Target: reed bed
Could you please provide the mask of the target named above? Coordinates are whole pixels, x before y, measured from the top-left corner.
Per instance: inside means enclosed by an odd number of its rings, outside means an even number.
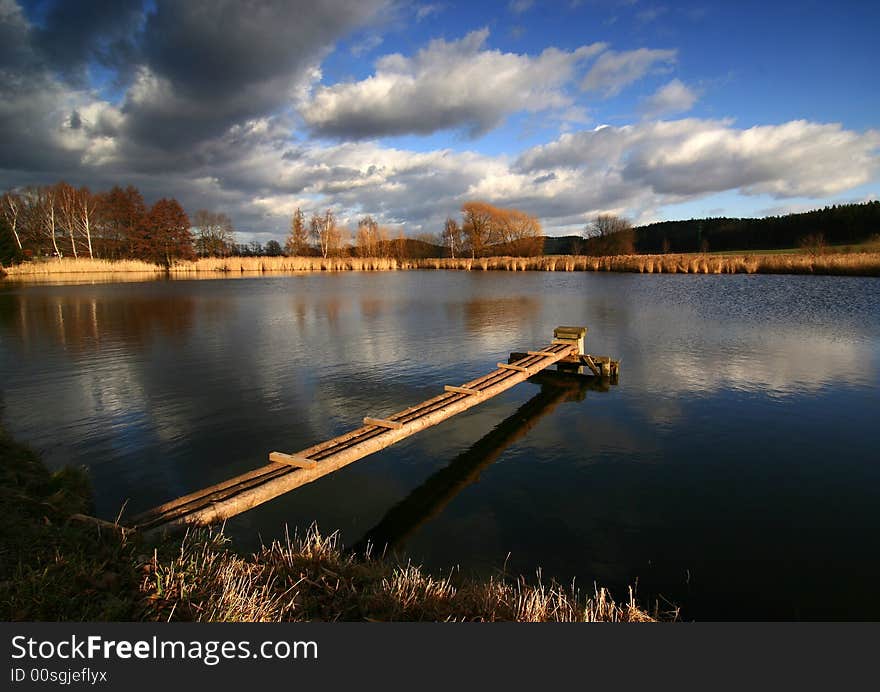
[[[802,253],[776,254],[684,254],[593,256],[558,255],[531,257],[514,257],[401,259],[372,257],[246,257],[212,258],[177,262],[169,268],[135,260],[111,261],[107,260],[67,259],[28,262],[6,269],[9,279],[40,280],[68,275],[100,275],[105,277],[114,273],[146,276],[164,274],[179,278],[200,278],[275,273],[358,271],[387,271],[423,269],[469,271],[595,271],[646,273],[728,274],[740,273],[809,274],[863,276],[880,276],[880,251],[818,254]]]
[[[98,274],[121,273],[139,273],[145,275],[161,274],[165,272],[165,268],[150,262],[135,260],[117,260],[78,258],[61,258],[59,259],[39,260],[24,262],[4,269],[10,278],[35,278],[66,274]]]
[[[595,588],[584,598],[577,590],[553,584],[527,584],[526,580],[498,577],[480,581],[462,578],[456,570],[443,577],[433,577],[411,563],[399,563],[387,558],[373,559],[369,555],[355,556],[340,549],[336,534],[322,536],[314,527],[304,537],[277,541],[246,558],[231,552],[222,533],[202,529],[184,537],[175,556],[163,560],[157,554],[143,566],[144,577],[141,589],[149,605],[144,619],[157,620],[228,621],[326,621],[349,620],[392,621],[493,621],[646,622],[658,619],[658,608],[651,614],[639,607],[631,590],[625,603],[616,603],[605,589]],[[677,612],[663,614],[663,619],[675,619]]]
[[[807,253],[722,255],[700,254],[628,255],[596,257],[563,255],[526,258],[510,257],[436,259],[419,261],[420,268],[459,270],[542,271],[598,271],[648,273],[731,274],[738,273],[815,274],[865,276],[880,276],[880,252],[861,252],[811,255]]]

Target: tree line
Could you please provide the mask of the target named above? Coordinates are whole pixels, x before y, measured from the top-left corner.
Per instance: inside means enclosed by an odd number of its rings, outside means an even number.
[[[3,194],[1,212],[14,242],[13,252],[22,259],[41,256],[119,259],[139,259],[167,265],[176,259],[184,259],[193,256],[193,239],[189,218],[177,200],[162,197],[148,209],[139,191],[131,185],[124,189],[117,186],[106,192],[93,193],[86,187],[76,188],[63,181],[53,185],[33,186]]]
[[[815,242],[831,245],[857,244],[869,240],[880,232],[880,201],[875,200],[859,204],[835,205],[807,212],[761,218],[708,218],[654,223],[635,229],[635,250],[640,253],[757,250],[794,248]]]
[[[434,257],[539,256],[547,249],[553,254],[617,255],[621,254],[753,250],[865,242],[880,231],[880,201],[828,207],[805,213],[759,219],[716,218],[661,222],[635,228],[626,218],[603,213],[586,224],[580,236],[545,239],[539,219],[525,212],[473,199],[462,204],[460,219],[449,215],[439,233],[407,237],[401,228],[394,230],[369,215],[361,216],[353,230],[340,223],[333,209],[308,214],[298,207],[293,214],[284,245],[277,241],[237,243],[232,222],[227,214],[201,209],[191,219],[175,198],[162,198],[148,208],[140,191],[131,185],[98,192],[60,182],[53,185],[31,186],[7,192],[0,199],[0,262],[7,263],[38,257],[83,257],[107,259],[139,259],[169,266],[173,261],[204,257],[297,255],[330,257],[351,256],[405,259]]]
[[[333,211],[329,209],[322,213],[314,212],[309,217],[298,207],[292,217],[284,249],[287,255],[319,255],[324,257],[346,255],[365,257],[414,258],[440,256],[444,254],[451,257],[465,256],[478,257],[497,255],[533,256],[542,254],[544,239],[540,222],[536,217],[516,209],[499,207],[480,201],[467,201],[461,207],[461,221],[449,216],[439,234],[422,234],[413,238],[407,238],[401,229],[395,232],[369,215],[360,218],[354,231],[340,226]]]

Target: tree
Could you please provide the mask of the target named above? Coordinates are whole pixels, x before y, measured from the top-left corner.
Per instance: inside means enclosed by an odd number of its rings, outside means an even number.
[[[38,188],[33,188],[32,197],[33,211],[35,215],[36,224],[40,234],[50,240],[56,257],[61,258],[63,255],[57,243],[57,233],[58,229],[56,209],[56,186],[43,186]]]
[[[298,207],[295,211],[291,220],[290,231],[285,244],[285,249],[287,254],[293,256],[303,256],[308,254],[308,232],[306,226],[304,212]]]
[[[140,192],[132,185],[124,189],[115,185],[111,190],[98,196],[98,208],[96,218],[101,249],[98,254],[111,259],[136,256],[135,246],[143,235],[147,214],[143,198]]]
[[[587,253],[597,255],[610,255],[633,254],[635,243],[635,232],[628,219],[610,214],[600,214],[591,222],[587,225],[584,231],[584,236],[587,240]]]
[[[283,251],[280,243],[276,240],[272,239],[267,242],[265,246],[265,254],[271,257],[275,257],[283,255]]]
[[[156,202],[150,210],[144,232],[137,247],[139,256],[163,264],[167,267],[176,259],[194,259],[193,245],[194,241],[189,219],[177,200],[162,198]]]
[[[357,255],[361,257],[375,257],[379,256],[380,237],[378,224],[372,216],[368,215],[359,220],[355,237],[355,247]]]
[[[537,256],[543,254],[544,239],[540,223],[536,217],[516,209],[501,209],[495,208],[493,215],[493,223],[497,224],[498,228],[497,234],[499,238],[499,242],[504,244],[504,251],[512,255],[525,256]]]
[[[456,258],[456,251],[460,251],[463,240],[462,231],[455,219],[448,217],[445,222],[443,231],[441,235],[441,240],[442,244],[448,251],[451,258]]]
[[[18,224],[22,209],[22,198],[16,193],[8,190],[0,200],[0,213],[2,213],[2,217],[6,222],[19,251],[23,250],[23,246],[18,231],[19,226]]]
[[[84,243],[90,257],[94,257],[92,245],[92,231],[98,200],[86,187],[82,187],[78,190],[64,181],[55,186],[55,197],[58,209],[58,214],[63,228],[70,237],[70,247],[74,257],[78,257],[77,246],[77,239]]]
[[[234,244],[234,231],[231,219],[225,214],[202,209],[196,212],[193,221],[196,232],[196,251],[199,256],[206,257],[227,257],[232,253]]]
[[[11,227],[5,216],[0,216],[0,268],[19,262],[23,259],[23,253],[18,240],[14,235]]]
[[[464,249],[470,250],[472,257],[488,254],[493,250],[506,254],[525,255],[535,255],[543,253],[543,237],[540,223],[537,218],[520,210],[500,208],[482,201],[468,201],[462,207],[463,217],[462,232]]]
[[[472,258],[483,256],[489,244],[493,241],[492,206],[486,203],[477,201],[464,202],[462,207],[463,219],[462,229],[465,249],[470,251]]]
[[[336,218],[334,213],[331,209],[327,209],[323,215],[313,214],[310,220],[310,235],[324,258],[338,253],[341,247],[342,234],[336,223]]]

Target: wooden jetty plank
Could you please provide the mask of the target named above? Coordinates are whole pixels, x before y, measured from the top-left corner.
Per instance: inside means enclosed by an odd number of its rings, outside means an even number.
[[[277,452],[271,452],[268,459],[272,462],[300,468],[314,468],[317,464],[316,460],[299,455],[294,454],[294,455]]]
[[[533,356],[541,356],[543,357],[556,355],[550,351],[527,351],[526,354]]]
[[[478,395],[481,393],[480,390],[472,388],[455,386],[449,385],[444,385],[444,391],[452,393],[466,394],[471,395]]]
[[[381,419],[369,417],[365,417],[363,420],[364,426],[370,426],[381,427],[389,429],[399,429],[403,427],[403,423],[397,421],[385,419]]]
[[[519,365],[503,363],[497,363],[497,367],[501,369],[506,369],[521,372],[528,372],[528,368]]]
[[[312,469],[273,463],[159,506],[134,518],[135,527],[142,530],[160,530],[196,524],[208,524],[233,516],[326,475],[478,404],[510,388],[552,364],[572,355],[576,347],[570,343],[552,344],[542,351],[554,354],[549,356],[529,356],[517,362],[517,368],[503,368],[466,383],[461,387],[471,389],[481,386],[481,396],[457,397],[454,392],[448,392],[393,415],[400,428],[360,428],[302,451],[292,456],[320,461]]]

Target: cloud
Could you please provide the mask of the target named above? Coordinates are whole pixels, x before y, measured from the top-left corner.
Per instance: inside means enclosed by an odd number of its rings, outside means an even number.
[[[531,9],[534,4],[534,0],[510,0],[508,4],[508,9],[515,14],[521,14]]]
[[[636,50],[620,52],[609,50],[602,54],[596,61],[581,83],[581,88],[585,91],[601,91],[606,98],[616,95],[626,86],[645,76],[649,71],[657,65],[667,66],[675,61],[677,57],[677,51],[673,49],[668,50],[640,48]]]
[[[489,30],[471,32],[459,41],[434,40],[412,57],[395,54],[385,56],[376,62],[376,73],[364,80],[319,87],[301,112],[307,124],[320,136],[363,138],[407,134],[427,134],[446,129],[465,129],[472,137],[484,133],[499,125],[507,114],[522,110],[537,112],[570,106],[572,102],[564,89],[576,65],[604,48],[604,44],[585,45],[571,52],[548,48],[536,57],[484,49]]]
[[[835,194],[867,182],[877,174],[880,132],[871,130],[861,133],[845,129],[839,124],[825,124],[799,120],[777,125],[737,129],[728,121],[685,119],[676,121],[643,123],[624,127],[601,127],[594,130],[562,135],[557,141],[528,150],[518,159],[515,169],[530,173],[562,169],[604,170],[609,174],[619,175],[623,181],[662,195],[687,197],[727,190],[738,190],[745,194],[767,194],[777,197],[818,197]]]
[[[416,20],[420,22],[434,15],[442,12],[446,7],[446,5],[442,3],[435,3],[433,4],[426,4],[418,6],[416,13]]]
[[[660,88],[643,102],[640,110],[645,117],[655,117],[685,112],[690,110],[696,102],[698,98],[697,94],[678,79],[674,79]]]
[[[132,139],[141,144],[169,150],[220,134],[232,124],[287,106],[300,83],[309,79],[314,69],[338,39],[369,22],[386,4],[384,0],[367,0],[356,3],[334,0],[303,4],[275,0],[254,6],[234,0],[189,0],[185,3],[160,1],[146,22],[143,39],[144,62],[124,106]]]
[[[86,63],[92,59],[112,68],[122,68],[136,50],[133,40],[144,18],[141,0],[89,0],[74,3],[60,2],[50,6],[41,26],[33,28],[33,43],[52,69],[58,70],[68,78],[81,84],[86,82]]]
[[[373,32],[352,45],[350,49],[351,54],[358,57],[370,52],[382,44],[383,40],[382,36]]]
[[[102,190],[117,184],[136,184],[149,201],[173,194],[190,210],[209,207],[232,215],[245,240],[283,237],[295,205],[311,211],[333,206],[344,220],[369,212],[388,224],[405,224],[409,232],[434,231],[469,198],[479,198],[536,213],[551,233],[580,228],[587,217],[609,210],[645,220],[664,205],[728,190],[786,198],[824,198],[877,179],[879,132],[857,132],[836,124],[801,121],[743,129],[726,120],[687,119],[572,131],[516,157],[446,149],[419,152],[363,140],[383,134],[426,133],[449,128],[475,134],[489,130],[513,112],[532,112],[531,120],[584,129],[586,106],[569,92],[598,55],[587,77],[595,89],[606,94],[675,59],[675,51],[606,52],[603,43],[568,51],[550,48],[535,56],[487,49],[485,29],[455,41],[433,41],[411,56],[388,55],[377,61],[371,78],[320,87],[322,59],[342,38],[370,36],[384,5],[378,1],[355,5],[337,0],[290,9],[289,3],[238,4],[154,3],[142,17],[127,3],[95,31],[81,23],[62,28],[63,12],[51,4],[38,25],[32,25],[14,1],[0,0],[0,188],[61,180]],[[675,79],[645,101],[643,111],[656,116],[687,107],[691,90]],[[84,84],[82,66],[108,68],[111,54],[123,61],[112,87]],[[62,53],[46,48],[45,37],[64,30],[74,37],[64,50],[70,69],[62,67]],[[298,131],[304,121],[315,133],[347,138],[333,145]],[[102,3],[77,3],[89,17]],[[121,27],[133,28],[120,48]]]

